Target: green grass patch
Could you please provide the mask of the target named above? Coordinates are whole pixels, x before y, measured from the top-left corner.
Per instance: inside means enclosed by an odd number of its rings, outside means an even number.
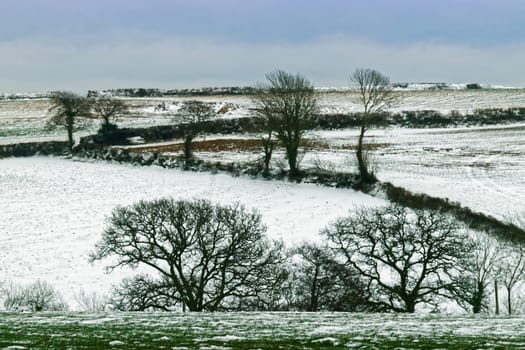
[[[525,347],[524,318],[516,317],[486,317],[463,316],[330,313],[97,313],[1,313],[0,318],[0,348],[23,349],[106,349],[110,348],[135,349],[366,349],[370,348],[385,349],[401,348],[406,349],[501,349]]]

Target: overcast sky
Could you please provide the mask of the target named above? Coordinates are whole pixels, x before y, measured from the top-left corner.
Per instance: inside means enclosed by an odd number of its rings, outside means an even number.
[[[264,80],[264,74],[277,68],[303,73],[317,86],[346,86],[350,72],[359,67],[376,68],[397,82],[474,82],[525,87],[525,1],[517,0],[89,0],[0,0],[0,92],[19,92],[61,90],[85,91],[91,89],[130,87],[178,88],[212,86],[250,85]]]

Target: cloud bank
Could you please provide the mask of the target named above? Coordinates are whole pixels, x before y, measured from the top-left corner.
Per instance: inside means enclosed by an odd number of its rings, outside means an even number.
[[[79,37],[67,40],[50,37],[26,38],[0,42],[2,57],[0,69],[0,91],[5,93],[37,91],[66,90],[84,92],[90,89],[101,89],[131,87],[181,88],[213,86],[251,85],[264,80],[264,74],[277,68],[303,73],[317,86],[347,86],[349,73],[358,67],[370,67],[380,70],[396,82],[474,82],[514,86],[525,86],[525,43],[507,44],[485,48],[435,42],[422,42],[407,44],[386,44],[343,35],[336,35],[299,42],[251,43],[199,37],[152,36],[127,32],[104,37]]]

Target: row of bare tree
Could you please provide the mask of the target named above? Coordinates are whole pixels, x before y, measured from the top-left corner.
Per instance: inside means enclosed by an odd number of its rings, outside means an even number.
[[[347,216],[339,219],[322,230],[323,244],[306,243],[289,250],[281,242],[268,239],[259,213],[249,210],[238,204],[220,206],[204,200],[184,201],[161,199],[115,209],[99,242],[91,256],[92,261],[111,258],[109,271],[122,266],[141,268],[141,274],[123,281],[121,285],[114,288],[109,304],[116,310],[159,310],[188,309],[192,311],[243,310],[285,310],[384,311],[415,312],[416,308],[435,309],[449,299],[473,313],[488,311],[491,293],[490,281],[499,280],[508,292],[507,309],[512,314],[512,291],[522,281],[525,271],[525,251],[511,245],[499,247],[496,242],[477,238],[444,214],[423,210],[409,210],[395,205],[375,208],[356,208]]]
[[[116,127],[111,123],[111,119],[128,113],[128,107],[126,103],[120,100],[104,96],[95,98],[88,98],[69,92],[57,92],[52,95],[51,100],[52,104],[50,109],[54,114],[50,121],[52,124],[64,126],[67,132],[70,149],[72,149],[74,145],[73,133],[75,128],[75,122],[78,117],[90,117],[95,116],[103,119],[103,123],[100,130],[103,132],[107,132]]]
[[[292,74],[281,70],[277,70],[266,75],[267,83],[259,86],[254,97],[256,105],[255,114],[265,119],[267,130],[265,135],[262,139],[264,154],[264,173],[268,174],[270,161],[275,144],[272,139],[273,134],[285,149],[291,178],[299,174],[298,162],[299,149],[303,144],[304,132],[315,125],[319,112],[319,97],[311,83],[303,76],[299,74]],[[377,179],[369,168],[369,160],[365,151],[364,138],[366,132],[374,122],[375,115],[393,102],[392,90],[389,78],[376,70],[359,68],[350,75],[350,81],[357,87],[359,99],[364,109],[361,118],[360,131],[356,148],[356,155],[360,180],[364,183],[374,183]]]
[[[266,75],[267,83],[261,84],[256,88],[253,97],[255,104],[254,114],[266,120],[266,130],[262,140],[264,155],[264,164],[263,173],[267,175],[270,170],[270,163],[276,143],[274,137],[278,140],[285,150],[291,178],[299,175],[299,150],[304,144],[304,132],[315,125],[319,112],[319,97],[310,81],[300,74],[292,74],[279,69]],[[374,115],[390,104],[392,97],[389,79],[378,71],[370,69],[356,69],[349,78],[358,88],[360,100],[364,109],[361,119],[361,125],[356,150],[357,163],[361,181],[369,184],[377,180],[370,170],[364,144],[365,133],[373,123]],[[63,125],[67,130],[70,147],[74,147],[73,134],[76,117],[96,115],[104,120],[100,132],[109,133],[115,131],[117,127],[109,120],[125,114],[129,111],[125,102],[105,96],[93,98],[87,98],[68,92],[58,92],[53,95],[51,109],[55,113],[51,121],[55,124]],[[187,164],[193,159],[192,150],[192,141],[202,130],[202,122],[210,119],[217,114],[209,104],[196,100],[186,100],[178,112],[178,120],[184,132],[183,141],[184,158]]]

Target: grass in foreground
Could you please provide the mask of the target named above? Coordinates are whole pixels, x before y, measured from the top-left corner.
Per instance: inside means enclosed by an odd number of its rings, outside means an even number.
[[[511,317],[423,315],[369,314],[334,313],[37,313],[0,313],[0,348],[19,349],[42,349],[46,348],[61,349],[106,349],[111,348],[134,349],[347,349],[351,348],[404,349],[501,349],[525,347],[525,318]]]

